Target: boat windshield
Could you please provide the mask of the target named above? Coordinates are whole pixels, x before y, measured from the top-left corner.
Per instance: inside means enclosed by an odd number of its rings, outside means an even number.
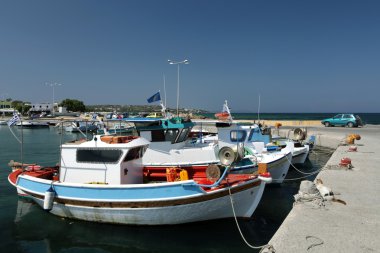
[[[244,130],[231,130],[230,135],[230,140],[233,142],[244,142],[246,138],[247,134],[248,133]]]

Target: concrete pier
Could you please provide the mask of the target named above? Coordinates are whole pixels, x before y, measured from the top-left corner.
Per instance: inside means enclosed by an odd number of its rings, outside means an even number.
[[[335,127],[331,128],[319,127],[308,127],[308,134],[315,134],[317,145],[336,148],[336,150],[324,168],[316,177],[323,180],[324,185],[332,189],[336,198],[345,201],[347,205],[332,201],[325,202],[325,207],[312,207],[306,204],[299,203],[295,205],[283,223],[270,241],[277,253],[286,252],[340,252],[344,253],[373,252],[380,252],[380,151],[380,126],[367,125],[362,128],[353,128]],[[358,152],[348,152],[349,146],[341,145],[348,134],[360,134],[361,139],[354,141]],[[343,157],[349,157],[352,161],[353,169],[347,169],[337,166]],[[280,131],[285,134],[286,129]]]

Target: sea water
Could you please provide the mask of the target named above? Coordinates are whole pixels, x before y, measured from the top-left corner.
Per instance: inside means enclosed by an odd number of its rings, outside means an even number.
[[[259,252],[248,247],[243,241],[233,218],[179,225],[163,226],[135,226],[104,224],[61,218],[44,211],[34,203],[18,197],[15,188],[8,182],[7,177],[10,171],[8,164],[9,160],[22,161],[26,163],[36,163],[44,165],[55,165],[59,160],[59,149],[60,143],[84,137],[79,134],[60,133],[59,129],[52,127],[48,129],[24,129],[22,133],[23,145],[23,156],[20,155],[21,145],[14,137],[7,126],[0,126],[0,247],[3,252],[48,253],[53,252],[67,253],[72,252],[89,253],[118,252],[182,252]],[[285,181],[282,185],[266,187],[262,200],[251,218],[238,220],[243,235],[251,245],[262,245],[267,243],[284,220],[291,209],[294,201],[293,195],[298,192],[301,174],[291,168]],[[310,155],[304,166],[297,166],[299,170],[307,172],[315,171],[323,167],[331,155],[332,150],[326,149],[321,149],[317,147]],[[17,137],[21,140],[21,132],[19,128],[12,127]],[[315,176],[308,177],[311,181]]]

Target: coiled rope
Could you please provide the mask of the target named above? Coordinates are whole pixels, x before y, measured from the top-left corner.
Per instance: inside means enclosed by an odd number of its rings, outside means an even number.
[[[228,188],[231,205],[235,221],[239,232],[241,237],[247,246],[253,249],[260,249],[260,253],[264,251],[263,250],[267,249],[268,251],[266,252],[275,252],[275,250],[273,246],[269,244],[262,245],[260,246],[256,246],[252,245],[247,241],[242,232],[238,222],[235,210],[232,196],[231,191],[231,187],[228,185]],[[228,179],[227,182],[228,183]]]

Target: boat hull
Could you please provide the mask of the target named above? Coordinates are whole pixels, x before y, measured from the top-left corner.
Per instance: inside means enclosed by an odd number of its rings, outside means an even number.
[[[159,225],[178,224],[233,217],[230,198],[232,198],[237,217],[251,217],[259,202],[266,184],[255,177],[254,179],[231,186],[230,192],[227,187],[206,192],[191,180],[182,182],[168,183],[157,184],[153,187],[145,186],[110,187],[106,186],[83,186],[67,185],[57,182],[52,184],[57,196],[54,200],[51,213],[61,217],[97,222],[138,225]],[[37,203],[42,207],[44,206],[44,192],[50,187],[49,180],[33,179],[25,177],[20,177],[16,186],[26,193]],[[97,198],[86,198],[86,196],[92,196],[96,193]],[[151,192],[151,194],[144,193]]]
[[[306,160],[308,156],[309,152],[309,145],[305,145],[300,149],[298,150],[294,150],[293,153],[292,160],[292,164],[303,164]]]
[[[281,184],[284,180],[288,172],[290,164],[290,162],[292,158],[292,153],[288,152],[286,155],[281,153],[273,154],[262,161],[260,162],[266,164],[266,170],[270,173],[272,180],[271,184]],[[253,164],[252,166],[246,165],[248,166],[235,166],[232,170],[232,171],[236,171],[236,173],[257,173],[258,169],[258,168],[257,164]]]

